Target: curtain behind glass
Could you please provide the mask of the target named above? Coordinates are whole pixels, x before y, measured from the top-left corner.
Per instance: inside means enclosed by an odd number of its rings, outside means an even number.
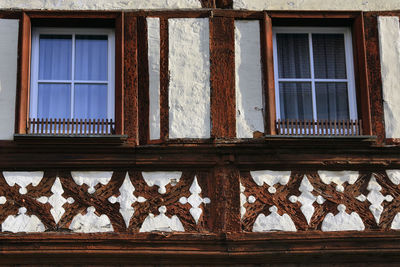
[[[75,60],[75,80],[87,80],[106,81],[108,77],[107,78],[108,62],[108,43],[107,36],[76,35]]]
[[[349,119],[348,94],[347,87],[347,83],[327,83],[319,82],[315,84],[316,88],[317,114],[319,120],[345,120]]]
[[[72,35],[40,35],[39,44],[39,80],[71,80],[72,39]]]
[[[70,119],[71,101],[70,97],[71,93],[71,84],[39,84],[38,89],[38,110],[37,117],[46,119]]]
[[[310,69],[309,44],[308,38],[308,34],[276,34],[277,45],[278,63],[278,68],[279,78],[311,78]]]
[[[75,84],[75,89],[74,112],[74,117],[78,119],[107,119],[107,85],[95,84]]]
[[[279,85],[281,119],[313,120],[312,92],[311,91],[311,83],[303,82],[295,82],[297,83],[289,82],[280,82]]]
[[[346,79],[346,68],[344,38],[344,34],[312,34],[314,65],[315,79]]]

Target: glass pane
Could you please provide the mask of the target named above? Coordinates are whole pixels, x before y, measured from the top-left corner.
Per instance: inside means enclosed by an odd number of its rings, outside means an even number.
[[[70,99],[71,85],[69,84],[38,84],[38,118],[58,118],[56,119],[70,118],[71,97]]]
[[[346,79],[346,66],[345,57],[344,34],[313,34],[312,37],[313,48],[314,64],[315,78],[320,79]]]
[[[74,117],[80,119],[107,119],[107,85],[101,84],[75,84],[75,99],[74,108],[75,112]]]
[[[308,34],[276,34],[277,43],[278,63],[279,78],[311,78],[310,71],[309,46]]]
[[[97,80],[106,81],[107,79],[108,60],[107,56],[108,52],[108,36],[77,35],[76,35],[75,70],[75,80]]]
[[[349,119],[348,93],[347,90],[347,83],[315,83],[316,89],[317,112],[317,116],[319,120],[338,120]]]
[[[39,46],[39,80],[71,80],[72,42],[72,35],[40,35]]]
[[[279,82],[280,96],[280,113],[282,119],[290,119],[309,120],[313,119],[312,94],[311,83],[301,82],[292,83],[284,82]]]

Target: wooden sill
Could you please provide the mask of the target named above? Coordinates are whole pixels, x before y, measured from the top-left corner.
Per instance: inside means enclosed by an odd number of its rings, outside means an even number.
[[[23,144],[36,144],[40,143],[47,144],[88,144],[111,145],[120,145],[124,143],[128,137],[127,135],[61,135],[39,134],[14,134],[14,141]]]

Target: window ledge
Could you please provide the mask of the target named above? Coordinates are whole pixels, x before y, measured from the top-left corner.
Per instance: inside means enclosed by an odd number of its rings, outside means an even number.
[[[29,144],[30,143],[35,144],[39,143],[50,144],[90,144],[113,145],[121,145],[127,140],[128,136],[126,135],[61,135],[39,134],[14,134],[14,140],[19,143]]]

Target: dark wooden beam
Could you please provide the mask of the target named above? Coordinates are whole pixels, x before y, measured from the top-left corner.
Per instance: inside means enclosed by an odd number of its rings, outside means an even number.
[[[31,48],[31,21],[29,16],[24,12],[21,15],[19,26],[19,33],[18,54],[19,58],[18,65],[18,74],[17,93],[16,104],[15,125],[16,133],[22,134],[26,133],[27,124],[29,109],[29,99],[30,77],[30,70]]]
[[[354,20],[352,27],[353,47],[354,55],[355,74],[356,88],[357,102],[360,116],[359,116],[362,121],[362,133],[365,135],[372,135],[371,119],[370,98],[370,89],[368,85],[367,68],[366,50],[365,41],[364,18],[363,14],[361,11],[358,16]]]
[[[211,98],[211,123],[212,127],[211,134],[213,138],[236,138],[236,119],[235,74],[235,63],[234,18],[229,18],[215,17],[210,19],[210,46]]]
[[[133,14],[129,13],[125,13],[124,26],[124,101],[124,134],[129,135],[128,141],[133,144],[139,144],[139,136],[138,127],[139,123],[138,108],[138,70],[137,47],[137,17]]]
[[[213,169],[212,176],[212,191],[210,191],[210,198],[214,208],[211,211],[211,228],[215,233],[241,232],[240,213],[240,173],[238,168],[228,162],[233,160],[233,156],[221,157],[222,162]]]
[[[124,130],[124,81],[124,20],[124,13],[121,12],[115,19],[115,131],[117,135],[123,134]]]
[[[169,57],[169,46],[168,19],[162,18],[160,20],[160,140],[167,140],[169,136]]]
[[[138,65],[140,66],[138,69],[138,87],[138,99],[139,113],[138,111],[139,123],[138,125],[139,129],[139,144],[147,144],[150,138],[149,119],[149,76],[148,53],[148,40],[147,25],[147,21],[145,17],[138,17]]]
[[[275,91],[274,74],[273,49],[272,22],[270,17],[264,12],[264,19],[260,21],[261,37],[261,56],[263,79],[263,90],[264,100],[265,122],[265,134],[274,135],[276,134],[276,128],[275,126],[276,114]]]
[[[27,234],[7,234],[0,237],[2,251],[0,260],[0,264],[39,264],[56,265],[60,263],[67,264],[98,264],[102,265],[119,264],[158,265],[193,264],[212,266],[220,264],[242,264],[248,266],[258,266],[266,263],[282,266],[330,266],[334,263],[341,266],[397,266],[400,259],[400,236],[398,232],[376,233],[348,232],[324,233],[317,231],[303,233],[237,233],[215,234],[160,233],[124,234],[115,235],[106,233],[96,234],[61,234],[57,233]]]

